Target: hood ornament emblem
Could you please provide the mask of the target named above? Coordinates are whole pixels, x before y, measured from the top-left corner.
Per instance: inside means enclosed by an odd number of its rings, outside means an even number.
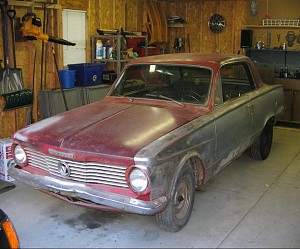
[[[61,176],[64,177],[69,177],[71,173],[69,165],[65,162],[60,162],[62,161],[58,162],[58,170]]]

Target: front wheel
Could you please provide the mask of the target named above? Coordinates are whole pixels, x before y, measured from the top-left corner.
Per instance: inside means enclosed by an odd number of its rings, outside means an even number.
[[[253,158],[259,160],[265,160],[269,155],[271,150],[273,138],[273,124],[272,120],[269,120],[265,126],[260,136],[259,137],[253,144],[250,148],[250,153],[252,157]]]
[[[195,197],[194,175],[192,170],[190,166],[185,166],[181,171],[178,176],[175,187],[175,191],[173,193],[168,205],[167,206],[164,211],[156,215],[157,222],[159,223],[162,228],[168,231],[172,232],[176,232],[180,230],[185,226],[188,221],[192,211]]]

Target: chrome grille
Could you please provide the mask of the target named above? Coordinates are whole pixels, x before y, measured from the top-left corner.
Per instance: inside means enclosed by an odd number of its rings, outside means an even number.
[[[62,161],[68,164],[71,173],[68,179],[76,181],[81,182],[92,184],[101,184],[113,186],[129,188],[128,187],[125,176],[126,167],[108,165],[91,162],[79,162],[75,161],[56,158],[52,156],[46,155],[39,151],[29,148],[25,148],[28,158],[28,164],[33,167],[46,171],[55,176],[61,177],[58,167],[58,162]]]

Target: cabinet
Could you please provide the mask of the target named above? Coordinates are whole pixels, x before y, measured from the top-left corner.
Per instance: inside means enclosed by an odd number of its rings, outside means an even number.
[[[278,77],[279,75],[280,70],[281,66],[285,67],[286,65],[288,68],[290,73],[290,77],[293,77],[294,73],[295,73],[296,67],[300,67],[300,50],[290,50],[268,49],[247,49],[246,53],[252,60],[255,64],[256,66],[263,67],[270,67],[274,68],[275,76]]]
[[[100,62],[105,64],[108,63],[112,63],[114,67],[115,65],[117,74],[119,74],[121,71],[124,65],[123,64],[131,60],[132,58],[125,57],[126,50],[127,48],[123,49],[123,44],[126,44],[123,36],[119,34],[115,35],[102,35],[92,36],[92,57],[91,61],[95,63]],[[96,59],[96,46],[97,40],[102,40],[103,46],[105,46],[106,41],[110,40],[113,48],[113,54],[114,54],[113,58],[106,59]],[[145,56],[147,56],[148,43],[147,36],[140,36],[126,35],[127,43],[128,46],[128,40],[130,39],[145,40]]]
[[[293,122],[300,123],[300,79],[294,79],[294,75],[296,70],[296,67],[300,67],[300,50],[287,50],[265,49],[247,49],[247,54],[252,60],[256,66],[261,68],[264,67],[273,68],[273,72],[275,77],[274,82],[276,84],[281,84],[284,89],[285,105],[286,109],[284,115],[279,119],[282,121],[289,122]],[[289,70],[289,79],[278,78],[281,66],[287,66]]]
[[[284,95],[285,101],[284,99],[286,109],[284,114],[282,115],[280,119],[281,121],[290,122],[295,122],[300,123],[300,80],[290,79],[284,79],[276,78],[274,83],[276,84],[280,84],[283,86],[284,90]]]

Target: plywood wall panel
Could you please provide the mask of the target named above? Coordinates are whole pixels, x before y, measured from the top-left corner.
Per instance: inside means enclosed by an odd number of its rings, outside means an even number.
[[[190,25],[186,28],[187,36],[187,53],[188,51],[188,42],[190,45],[190,52],[194,53],[198,53],[202,52],[202,49],[201,42],[203,38],[203,15],[202,10],[203,6],[203,2],[194,2],[187,5],[187,13],[188,13],[187,17],[187,21]]]
[[[137,31],[138,29],[137,25],[138,21],[140,22],[144,21],[143,20],[142,16],[138,17],[138,13],[142,11],[138,11],[140,7],[138,4],[138,0],[133,1],[129,1],[127,0],[124,7],[125,7],[124,16],[125,24],[124,26],[126,30],[128,30]],[[140,2],[142,2],[141,0]]]
[[[123,0],[114,0],[114,10],[113,14],[114,14],[112,26],[113,27],[120,30],[122,27],[125,31],[125,1]],[[136,18],[136,14],[137,10],[134,12],[133,10],[132,15],[133,16],[129,15],[131,19],[132,18]]]
[[[234,40],[233,47],[234,45],[233,52],[238,53],[236,52],[241,51],[241,46],[240,48],[241,42],[241,30],[244,29],[245,29],[245,25],[249,19],[250,15],[250,9],[249,2],[247,1],[241,0],[237,0],[235,3],[235,11],[234,30]]]
[[[64,1],[60,1],[60,3],[62,7],[62,8],[71,9],[83,10],[87,10],[89,6],[89,1],[87,0],[62,0]]]
[[[202,30],[203,34],[202,39],[199,44],[200,47],[201,45],[201,51],[204,53],[215,53],[217,49],[217,36],[212,32],[211,31],[208,26],[208,22],[211,16],[217,12],[218,2],[216,1],[205,1],[203,2],[202,15],[202,20],[203,26],[202,24],[203,29]]]
[[[95,18],[99,18],[100,22],[100,27],[98,28],[105,29],[112,29],[113,19],[113,4],[111,0],[102,0],[100,1],[99,10],[95,13],[97,17]]]
[[[234,44],[235,14],[235,0],[230,0],[232,1],[225,1],[219,2],[218,14],[222,15],[225,19],[226,26],[224,30],[220,33],[216,34],[217,42],[217,49],[216,47],[217,52],[226,53],[232,53],[233,51]]]
[[[166,46],[166,52],[169,53],[174,53],[176,52],[173,47],[174,47],[174,42],[176,37],[182,36],[184,34],[184,30],[180,28],[169,28],[169,33],[168,42]],[[168,19],[171,16],[177,16],[177,7],[176,3],[167,3],[166,8],[166,15]]]

